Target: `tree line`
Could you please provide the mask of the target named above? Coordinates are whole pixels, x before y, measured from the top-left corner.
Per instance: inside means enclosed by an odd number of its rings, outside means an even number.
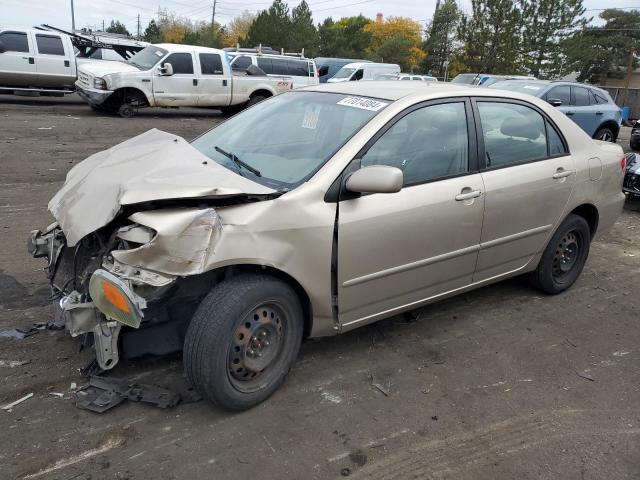
[[[291,10],[285,0],[274,0],[271,6],[255,15],[245,12],[225,25],[201,21],[195,22],[164,12],[149,23],[142,38],[150,42],[185,43],[219,48],[229,46],[253,47],[261,44],[290,52],[299,52],[303,49],[307,57],[323,56],[362,59],[399,64],[403,71],[419,72],[441,77],[466,72],[496,74],[521,74],[553,79],[575,71],[579,72],[578,80],[599,83],[609,76],[624,76],[629,58],[636,67],[639,61],[630,52],[640,39],[640,11],[608,9],[601,11],[597,24],[588,16],[582,0],[471,0],[470,12],[462,12],[455,0],[439,0],[433,16],[425,26],[407,17],[394,17],[370,19],[361,15],[334,19],[330,17],[315,25],[310,7],[305,0]],[[128,34],[123,24],[112,21],[107,31]]]

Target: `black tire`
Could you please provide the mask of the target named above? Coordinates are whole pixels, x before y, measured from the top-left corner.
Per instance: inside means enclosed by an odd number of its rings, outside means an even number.
[[[247,104],[247,108],[252,106],[263,101],[267,99],[268,97],[261,95],[257,95],[251,96],[249,101]]]
[[[295,291],[285,283],[266,275],[244,274],[222,282],[214,287],[201,303],[195,313],[188,329],[184,345],[183,363],[188,379],[199,393],[216,405],[231,410],[245,410],[261,403],[279,388],[296,359],[303,337],[303,311]]]
[[[128,103],[122,103],[119,107],[117,111],[117,113],[120,117],[125,118],[130,118],[134,116],[136,112],[136,111],[135,107]]]
[[[542,256],[537,268],[532,274],[533,285],[547,294],[558,294],[572,286],[582,271],[589,253],[591,237],[590,227],[584,218],[571,213],[560,225],[549,242]]]
[[[240,105],[235,105],[223,107],[220,108],[221,112],[226,116],[232,116],[238,113],[244,109],[245,107],[246,109],[246,104],[238,104]]]
[[[594,136],[594,139],[606,141],[615,143],[616,141],[615,135],[612,129],[608,127],[603,127],[599,129],[598,129]]]

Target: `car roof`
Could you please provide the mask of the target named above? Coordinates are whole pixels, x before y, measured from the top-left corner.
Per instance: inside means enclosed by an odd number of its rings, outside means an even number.
[[[197,51],[195,52],[215,53],[222,54],[227,53],[222,50],[206,47],[183,44],[161,43],[152,45],[164,49],[171,53],[178,52],[190,52]]]
[[[464,90],[468,91],[468,95],[475,95],[478,91],[477,87],[472,87],[446,83],[442,82],[436,83],[437,82],[426,83],[400,82],[393,80],[387,81],[370,81],[348,82],[325,83],[308,87],[304,87],[298,90],[310,91],[308,90],[370,97],[384,99],[394,101],[414,93],[423,93],[429,89],[433,89],[432,93],[436,93],[440,96],[447,96],[448,93],[454,92],[458,94]]]

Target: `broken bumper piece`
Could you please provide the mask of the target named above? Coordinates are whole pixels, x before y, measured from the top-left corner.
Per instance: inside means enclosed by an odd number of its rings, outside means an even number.
[[[76,84],[76,91],[80,97],[84,99],[88,104],[96,106],[100,106],[104,104],[107,100],[114,92],[109,90],[100,90],[91,88],[81,87],[77,81]]]

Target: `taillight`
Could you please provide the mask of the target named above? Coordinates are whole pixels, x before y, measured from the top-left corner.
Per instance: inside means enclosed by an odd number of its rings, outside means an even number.
[[[620,162],[621,170],[624,172],[626,168],[626,157],[622,157]]]

